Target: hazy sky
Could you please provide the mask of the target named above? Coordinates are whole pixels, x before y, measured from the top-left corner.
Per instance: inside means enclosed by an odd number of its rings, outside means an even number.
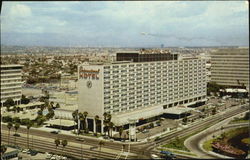
[[[33,1],[35,2],[3,2],[1,14],[1,44],[12,45],[30,45],[53,46],[105,46],[128,47],[159,47],[162,43],[165,46],[194,46],[235,45],[248,46],[249,40],[249,21],[248,17],[249,9],[246,1],[207,1],[203,2],[195,1],[159,1],[155,2],[151,1],[138,1],[134,2],[130,1],[105,1],[88,2],[84,1],[80,2],[76,1],[70,2],[47,1],[43,2]]]

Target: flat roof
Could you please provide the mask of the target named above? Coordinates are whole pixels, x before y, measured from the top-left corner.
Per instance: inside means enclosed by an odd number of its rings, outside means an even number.
[[[185,113],[194,109],[186,107],[184,107],[178,106],[180,107],[173,107],[165,109],[165,111],[163,112],[170,114],[180,114]]]
[[[23,67],[23,65],[15,64],[11,64],[9,65],[0,65],[1,68],[14,67]]]
[[[117,125],[121,125],[129,123],[129,118],[127,117],[135,117],[133,118],[137,120],[142,119],[146,119],[151,117],[156,116],[162,113],[163,109],[162,105],[156,105],[158,106],[153,106],[144,108],[136,109],[132,111],[115,114],[112,114],[112,118],[113,122]]]
[[[45,103],[43,102],[33,102],[35,103],[23,104],[17,105],[17,107],[24,108],[35,106],[43,105]]]
[[[231,93],[238,92],[245,93],[248,91],[245,89],[236,89],[232,88],[229,88],[225,89],[226,92]],[[220,91],[223,91],[221,88]]]
[[[62,126],[69,127],[76,125],[75,124],[73,120],[58,119],[55,119],[51,120],[45,123],[52,125]]]
[[[21,119],[28,119],[32,120],[36,119],[37,115],[37,111],[39,110],[35,110],[35,111],[23,113],[25,112],[21,111],[19,113],[7,112],[3,113],[2,111],[2,116],[9,116],[13,118],[15,117],[19,117]]]

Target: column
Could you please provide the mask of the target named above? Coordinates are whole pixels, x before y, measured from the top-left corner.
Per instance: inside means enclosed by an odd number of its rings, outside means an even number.
[[[95,134],[96,132],[96,121],[97,120],[93,119],[93,130]]]
[[[78,117],[78,132],[80,129],[80,121]]]
[[[101,120],[101,134],[105,133],[104,132],[103,121],[103,120]]]

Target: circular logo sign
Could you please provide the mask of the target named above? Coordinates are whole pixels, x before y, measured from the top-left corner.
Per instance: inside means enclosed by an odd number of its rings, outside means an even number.
[[[87,81],[87,87],[90,88],[92,87],[92,82],[91,81]]]

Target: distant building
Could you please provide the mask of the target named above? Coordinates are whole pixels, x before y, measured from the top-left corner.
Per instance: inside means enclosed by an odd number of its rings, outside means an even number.
[[[212,82],[216,82],[217,84],[226,86],[231,87],[240,87],[245,88],[249,91],[249,48],[229,48],[227,49],[219,49],[211,53],[211,80]]]
[[[9,98],[13,99],[16,104],[21,104],[22,88],[23,81],[22,80],[22,65],[1,65],[1,86],[0,84],[1,90],[1,107],[5,101]]]
[[[156,117],[165,113],[169,113],[168,108],[180,106],[191,106],[201,102],[206,103],[206,84],[206,61],[202,59],[195,59],[177,60],[177,55],[173,55],[169,53],[160,54],[151,54],[153,53],[144,54],[127,52],[128,55],[120,52],[116,54],[119,61],[106,63],[87,63],[83,64],[78,67],[78,88],[79,96],[78,100],[79,112],[88,112],[87,120],[90,131],[96,131],[94,116],[99,115],[101,127],[97,130],[103,132],[103,116],[104,112],[112,114],[112,122],[117,126],[128,126],[130,119],[135,120],[135,122],[142,123],[147,119]],[[168,60],[160,61],[158,59],[158,55],[166,56]],[[135,59],[135,62],[125,62],[120,60],[129,60],[129,58]]]
[[[168,51],[156,50],[152,50],[148,51],[148,50],[141,49],[140,51],[130,51],[118,52],[116,56],[117,59],[115,60],[120,61],[126,61],[139,62],[143,62],[160,61],[177,60],[178,58],[178,54],[173,54]]]

